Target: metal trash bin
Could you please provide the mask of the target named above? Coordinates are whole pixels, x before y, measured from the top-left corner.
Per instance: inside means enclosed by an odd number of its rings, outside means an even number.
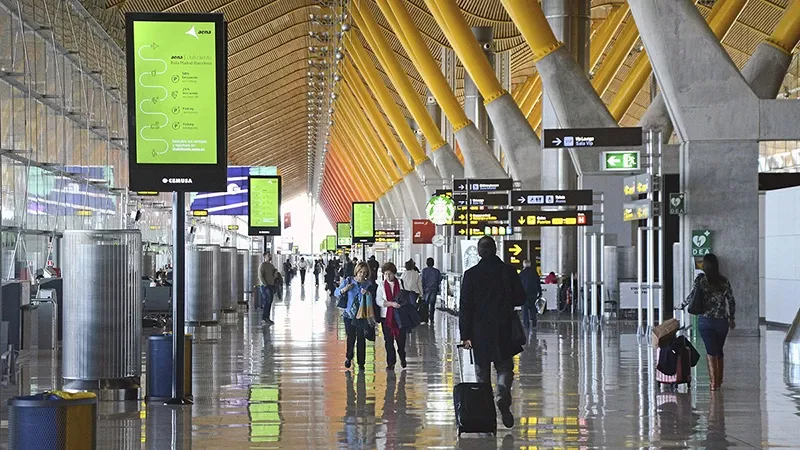
[[[220,310],[225,313],[236,312],[237,302],[235,297],[233,288],[237,263],[237,249],[234,247],[220,247],[220,278],[216,283],[220,284],[221,288],[220,295]]]
[[[28,396],[16,397],[8,400],[9,412],[9,448],[13,450],[61,450],[65,449],[85,450],[97,448],[97,396],[91,393],[81,393],[73,394],[59,391]]]
[[[214,263],[219,261],[219,245],[191,245],[186,250],[186,287],[185,316],[186,324],[200,326],[205,325],[209,326],[218,325],[217,319],[219,300],[214,296],[220,293],[215,287],[218,280],[214,277],[215,271]]]
[[[98,391],[101,400],[138,400],[141,366],[142,294],[141,287],[141,234],[139,230],[66,230],[64,234],[63,252],[64,298],[62,305],[64,320],[64,336],[62,358],[64,385],[67,391]]]
[[[234,275],[235,278],[232,281],[232,295],[234,295],[236,306],[246,304],[244,296],[245,288],[245,282],[247,270],[247,266],[248,258],[247,260],[248,250],[237,250],[236,259],[236,265]]]
[[[172,353],[173,333],[167,333],[148,336],[148,348],[146,374],[146,402],[162,402],[172,399],[172,384],[173,368]],[[192,335],[186,334],[184,338],[184,397],[192,399]]]

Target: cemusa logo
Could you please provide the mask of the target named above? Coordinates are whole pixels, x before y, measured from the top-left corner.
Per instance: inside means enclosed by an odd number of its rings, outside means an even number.
[[[190,178],[162,178],[162,183],[165,184],[193,184],[193,180]]]

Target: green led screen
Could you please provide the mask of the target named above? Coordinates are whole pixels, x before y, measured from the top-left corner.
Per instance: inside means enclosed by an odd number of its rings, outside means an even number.
[[[253,176],[249,177],[248,192],[249,205],[248,214],[249,234],[254,236],[259,235],[280,235],[281,231],[280,204],[281,206],[281,178],[278,176]]]
[[[326,250],[332,252],[336,250],[336,236],[334,235],[330,235],[326,237]]]
[[[337,223],[337,245],[340,247],[348,247],[352,245],[351,228],[350,223],[345,222],[341,223]]]
[[[354,243],[369,243],[374,242],[375,229],[374,202],[357,202],[352,204],[352,234]]]

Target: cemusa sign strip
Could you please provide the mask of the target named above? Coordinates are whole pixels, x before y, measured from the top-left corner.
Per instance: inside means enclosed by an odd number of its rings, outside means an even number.
[[[180,192],[225,191],[227,166],[227,43],[226,28],[222,14],[127,13],[125,17],[126,25],[126,47],[129,163],[130,189],[136,191]]]
[[[248,234],[251,236],[281,236],[281,217],[280,213],[282,189],[280,176],[250,176],[248,180]]]
[[[374,202],[354,202],[352,205],[352,231],[353,243],[375,243],[375,217]]]

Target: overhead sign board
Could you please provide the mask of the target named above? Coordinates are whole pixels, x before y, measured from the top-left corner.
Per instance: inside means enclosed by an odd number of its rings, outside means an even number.
[[[513,189],[513,180],[509,178],[504,178],[500,179],[454,179],[453,192],[483,192],[506,191]]]
[[[503,243],[503,258],[506,263],[512,265],[519,271],[523,270],[523,262],[529,259],[529,248],[528,241],[522,240],[505,240]]]
[[[436,231],[436,228],[434,223],[428,220],[414,219],[412,222],[412,244],[431,244]]]
[[[375,230],[375,243],[396,243],[400,241],[400,230],[392,229],[390,230]]]
[[[223,14],[127,13],[125,17],[128,107],[129,181],[131,190],[169,192],[225,191],[227,162],[227,38]]]
[[[589,206],[593,205],[593,190],[560,190],[542,191],[520,190],[515,190],[511,192],[511,206]]]
[[[370,243],[375,242],[375,221],[374,202],[354,202],[352,205],[352,231],[353,243]]]
[[[640,155],[639,151],[612,151],[608,152],[603,152],[601,155],[600,167],[602,171],[632,171],[639,170],[640,166]]]
[[[507,193],[494,193],[474,192],[476,193],[464,194],[454,194],[453,199],[457,206],[509,206],[509,198]]]
[[[452,222],[453,225],[466,225],[468,221],[470,225],[485,224],[489,222],[505,222],[503,223],[497,223],[497,225],[507,225],[511,213],[507,210],[481,210],[479,211],[458,211]]]
[[[195,210],[191,212],[193,217],[207,217],[209,214],[210,213],[206,210]]]
[[[559,227],[588,226],[593,224],[593,218],[592,211],[576,211],[536,211],[532,212],[522,211],[513,211],[511,222],[513,226],[530,227],[537,227],[552,226]]]
[[[511,226],[503,225],[470,225],[456,224],[454,227],[454,232],[456,236],[479,237],[488,235],[491,236],[508,236],[513,234],[513,229]]]
[[[337,247],[349,247],[352,245],[351,228],[351,224],[348,222],[341,222],[337,224],[336,228],[337,236]]]
[[[239,225],[227,225],[227,230],[230,231],[238,231],[240,227]]]
[[[631,176],[624,178],[624,195],[629,196],[636,196],[650,193],[653,189],[652,177],[648,174],[641,174],[637,175]]]
[[[281,198],[281,176],[250,176],[248,182],[248,202],[249,206],[248,213],[248,234],[252,236],[277,236],[281,235],[281,218],[280,214]]]
[[[653,213],[652,208],[652,201],[645,199],[631,202],[623,202],[623,220],[628,221],[645,220],[651,217]]]
[[[612,147],[641,146],[643,141],[642,127],[631,127],[629,128],[619,127],[613,128],[599,128],[545,129],[543,132],[543,140],[545,148],[570,148],[593,147]]]

